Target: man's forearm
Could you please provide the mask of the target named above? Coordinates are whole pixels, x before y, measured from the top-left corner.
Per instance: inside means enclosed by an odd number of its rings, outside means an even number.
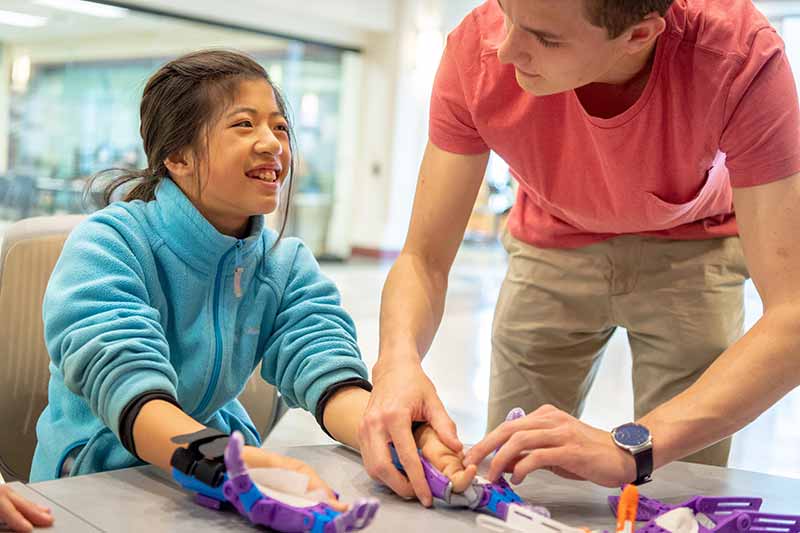
[[[415,254],[403,253],[396,261],[389,274],[382,293],[380,320],[380,357],[382,362],[390,358],[401,358],[409,356],[422,358],[429,348],[442,318],[447,287],[447,270],[436,269]]]
[[[723,353],[718,359],[691,387],[668,402],[655,409],[640,420],[652,432],[654,443],[654,460],[657,467],[686,456],[731,435],[749,423],[800,383],[800,337],[797,333],[797,325],[800,320],[800,311],[785,305],[766,313],[745,336]]]

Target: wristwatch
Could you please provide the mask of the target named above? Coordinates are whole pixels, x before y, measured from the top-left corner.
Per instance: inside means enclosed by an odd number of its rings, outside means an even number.
[[[611,432],[612,439],[617,446],[631,453],[636,463],[637,476],[634,485],[640,485],[651,481],[651,476],[653,469],[653,460],[652,451],[653,441],[649,430],[644,425],[633,423],[627,423],[613,429]]]

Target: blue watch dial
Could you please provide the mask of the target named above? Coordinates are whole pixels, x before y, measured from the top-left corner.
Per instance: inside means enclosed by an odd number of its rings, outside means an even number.
[[[632,423],[628,423],[616,428],[614,433],[616,441],[625,446],[631,446],[633,447],[645,444],[650,439],[650,433],[648,429],[641,425]]]

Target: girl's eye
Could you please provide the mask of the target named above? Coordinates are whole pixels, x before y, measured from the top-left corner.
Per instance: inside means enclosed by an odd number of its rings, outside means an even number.
[[[288,133],[289,131],[289,129],[287,125],[283,124],[279,124],[275,127],[280,131],[282,131]]]
[[[234,124],[234,127],[252,127],[253,125],[251,121],[249,120],[244,120]]]
[[[537,40],[545,47],[548,48],[556,48],[560,46],[560,43],[549,41],[545,39],[540,36],[536,35]]]

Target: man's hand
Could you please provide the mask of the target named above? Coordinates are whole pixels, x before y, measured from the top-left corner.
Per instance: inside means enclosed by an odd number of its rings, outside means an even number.
[[[35,504],[23,498],[17,494],[9,487],[5,485],[0,485],[0,530],[4,522],[10,531],[19,532],[27,532],[32,531],[34,526],[39,527],[50,527],[53,523],[53,518],[50,509]]]
[[[359,426],[359,444],[366,471],[373,478],[387,485],[400,496],[407,498],[417,497],[426,507],[432,505],[432,496],[423,472],[411,428],[413,420],[428,421],[445,446],[457,453],[463,448],[457,436],[455,425],[446,412],[432,383],[422,370],[420,362],[409,362],[397,363],[386,368],[379,361],[373,369],[373,388],[366,412]],[[388,443],[393,443],[399,459],[407,474],[408,479],[393,466]]]
[[[518,485],[531,472],[543,468],[568,479],[587,480],[608,487],[618,487],[636,479],[635,461],[631,455],[614,444],[610,433],[590,426],[554,407],[547,405],[522,418],[503,423],[467,452],[464,465],[477,465],[496,448],[501,447],[492,460],[488,474],[489,480],[495,480],[504,472],[512,472],[511,482]]]
[[[447,476],[453,484],[453,493],[462,493],[469,487],[477,472],[477,468],[474,464],[465,468],[463,464],[464,454],[460,451],[456,452],[447,447],[429,424],[425,425],[417,429],[414,435],[417,446],[421,451],[423,456],[438,470]]]

